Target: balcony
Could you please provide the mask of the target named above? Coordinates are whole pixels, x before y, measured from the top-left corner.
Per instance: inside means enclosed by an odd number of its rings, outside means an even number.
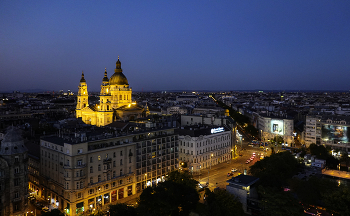
[[[106,164],[111,163],[112,159],[110,158],[105,159],[103,160],[103,164]]]
[[[22,198],[20,197],[16,198],[15,199],[14,197],[13,202],[18,202],[22,200]]]

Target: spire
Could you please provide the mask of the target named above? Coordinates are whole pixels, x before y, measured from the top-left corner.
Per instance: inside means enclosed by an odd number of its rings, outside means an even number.
[[[116,67],[115,72],[122,72],[121,65],[121,63],[119,59],[119,55],[118,58],[118,59],[116,63]]]
[[[102,81],[105,82],[109,82],[109,80],[107,76],[107,72],[105,67],[104,77]]]
[[[85,78],[84,77],[84,72],[82,70],[82,74],[80,82],[86,82]]]

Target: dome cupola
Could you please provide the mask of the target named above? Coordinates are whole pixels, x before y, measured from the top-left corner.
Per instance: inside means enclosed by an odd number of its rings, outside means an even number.
[[[110,85],[129,85],[128,82],[127,78],[125,76],[122,72],[121,65],[121,63],[118,55],[118,61],[116,62],[116,66],[115,73],[110,77],[109,81]]]
[[[82,74],[81,78],[80,83],[86,83],[86,81],[84,77],[84,72],[82,70]]]

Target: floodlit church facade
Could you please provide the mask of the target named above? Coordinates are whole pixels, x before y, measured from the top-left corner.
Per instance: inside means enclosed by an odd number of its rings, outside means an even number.
[[[128,81],[122,71],[121,64],[118,56],[118,60],[116,63],[116,68],[114,73],[109,79],[107,76],[107,72],[105,68],[104,76],[102,80],[100,95],[99,94],[100,99],[99,104],[89,105],[88,98],[88,91],[86,82],[83,71],[78,90],[76,112],[76,118],[81,118],[84,123],[99,126],[99,127],[107,125],[117,120],[132,120],[141,117],[144,115],[148,114],[143,107],[141,107],[134,102],[132,102],[132,88],[129,87]]]

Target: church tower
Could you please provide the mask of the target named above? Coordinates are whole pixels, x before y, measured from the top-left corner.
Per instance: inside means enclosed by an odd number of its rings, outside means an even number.
[[[86,107],[88,106],[88,94],[86,81],[84,77],[84,73],[82,70],[82,74],[79,86],[78,87],[77,103],[76,110],[76,118],[82,117],[82,113],[81,110]]]
[[[113,117],[113,110],[111,104],[111,97],[109,81],[107,74],[106,67],[105,70],[104,77],[102,80],[100,95],[100,103],[98,107],[97,114],[97,126],[103,126],[112,123]]]

